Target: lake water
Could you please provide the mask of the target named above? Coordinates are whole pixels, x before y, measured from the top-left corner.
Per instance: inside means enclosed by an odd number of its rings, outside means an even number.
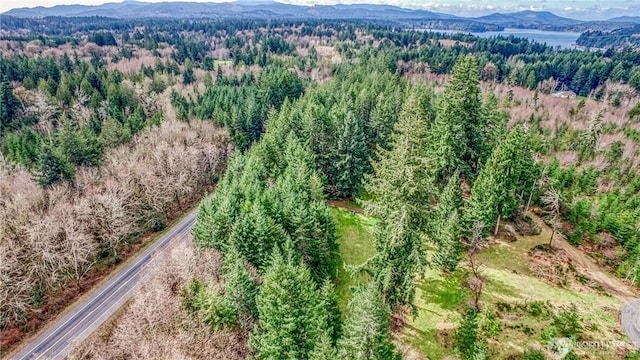
[[[439,32],[448,34],[457,33],[469,33],[478,37],[487,38],[498,36],[505,36],[513,35],[517,37],[526,38],[534,42],[545,43],[550,46],[558,46],[562,48],[576,48],[575,43],[581,33],[577,32],[566,32],[550,31],[521,29],[514,29],[508,28],[503,31],[490,31],[477,33],[460,31],[446,30],[429,29],[426,31],[435,32]]]

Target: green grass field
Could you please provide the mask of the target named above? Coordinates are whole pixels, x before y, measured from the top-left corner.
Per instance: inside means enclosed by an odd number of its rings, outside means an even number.
[[[339,266],[337,290],[340,302],[339,303],[340,310],[345,314],[347,304],[352,295],[352,288],[357,285],[362,281],[366,281],[363,276],[357,275],[353,275],[345,269],[345,265],[350,266],[361,265],[375,253],[372,241],[371,228],[374,224],[374,220],[348,210],[332,207],[331,210],[337,225],[337,231],[342,264]]]

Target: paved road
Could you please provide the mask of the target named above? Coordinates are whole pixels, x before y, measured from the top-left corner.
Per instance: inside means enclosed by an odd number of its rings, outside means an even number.
[[[145,273],[149,269],[147,265],[152,261],[155,253],[165,248],[171,242],[186,238],[190,231],[195,221],[197,210],[194,210],[121,269],[115,273],[99,287],[95,289],[81,301],[73,305],[66,314],[47,326],[39,335],[31,339],[20,351],[13,355],[10,359],[63,359],[73,345],[82,341],[95,331],[131,297],[138,286]]]
[[[640,301],[632,301],[624,304],[621,310],[621,321],[626,333],[633,344],[638,348],[640,348]]]

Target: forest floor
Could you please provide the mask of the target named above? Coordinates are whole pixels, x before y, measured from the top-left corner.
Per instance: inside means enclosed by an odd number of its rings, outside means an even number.
[[[482,273],[485,283],[481,300],[482,310],[479,320],[481,331],[486,339],[492,358],[518,359],[526,349],[538,349],[551,356],[547,349],[547,343],[557,337],[550,330],[557,315],[563,311],[575,309],[582,327],[573,351],[582,359],[621,359],[632,347],[620,323],[620,308],[625,301],[638,297],[638,290],[599,267],[593,259],[571,245],[559,235],[555,235],[552,248],[547,247],[552,232],[540,219],[534,216],[541,229],[541,234],[528,236],[517,235],[513,240],[501,233],[489,241],[489,246],[480,253],[479,257],[483,264]],[[471,304],[471,293],[460,285],[466,275],[463,263],[460,270],[446,276],[437,270],[428,268],[418,282],[415,304],[418,310],[416,317],[408,317],[403,328],[396,334],[406,357],[430,359],[454,359],[455,331],[461,312]],[[371,228],[375,221],[361,214],[361,210],[353,202],[331,201],[332,211],[337,224],[342,261],[346,265],[361,265],[374,253]],[[351,297],[351,287],[362,281],[354,278],[342,265],[339,272],[338,289],[342,311]]]

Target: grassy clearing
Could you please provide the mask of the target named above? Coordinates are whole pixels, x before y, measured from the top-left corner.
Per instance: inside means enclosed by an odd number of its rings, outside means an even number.
[[[529,270],[529,250],[537,245],[548,243],[549,237],[548,229],[543,228],[542,234],[535,236],[518,237],[515,243],[497,239],[479,255],[485,266],[483,271],[486,281],[482,299],[483,312],[480,318],[481,331],[486,338],[492,357],[498,359],[519,359],[524,349],[533,348],[545,350],[554,316],[575,304],[583,330],[579,340],[626,343],[626,339],[618,320],[618,310],[622,302],[611,296],[587,289],[578,290],[572,286],[559,287],[536,278]],[[464,268],[453,274],[445,275],[434,269],[427,269],[424,275],[418,282],[415,304],[418,310],[416,317],[407,319],[406,325],[399,335],[401,340],[419,352],[428,359],[454,358],[455,331],[461,312],[470,302],[470,293],[459,285],[465,276]],[[374,254],[371,231],[375,221],[358,213],[354,203],[332,203],[332,213],[336,221],[342,260],[345,265],[361,265]],[[340,307],[343,313],[351,296],[351,288],[364,279],[353,278],[341,265],[339,270],[337,290],[340,298]],[[579,349],[575,352],[581,359],[609,359],[624,358],[624,345],[607,349]]]
[[[373,247],[371,229],[375,221],[362,215],[349,210],[345,210],[340,208],[332,207],[331,210],[337,226],[337,231],[342,264],[339,268],[338,273],[338,281],[337,290],[339,298],[339,307],[343,314],[346,312],[346,306],[352,295],[352,288],[358,284],[361,279],[357,276],[353,276],[345,269],[345,265],[361,265],[373,255],[375,251]]]

